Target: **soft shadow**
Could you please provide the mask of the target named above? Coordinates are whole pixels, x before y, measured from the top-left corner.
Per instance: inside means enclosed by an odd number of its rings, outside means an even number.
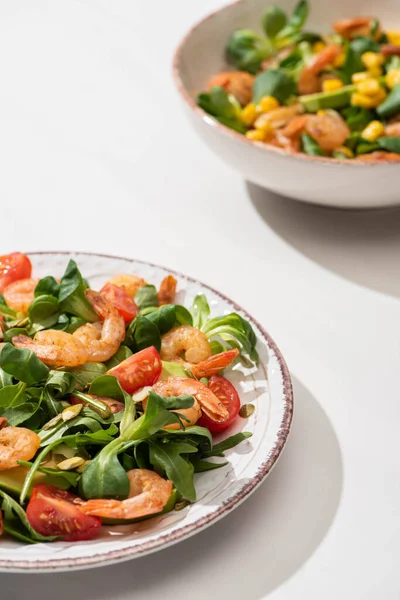
[[[281,237],[306,256],[330,270],[356,283],[396,297],[400,297],[400,280],[398,268],[398,258],[400,254],[400,208],[392,208],[368,210],[345,210],[327,208],[295,201],[268,191],[254,184],[247,182],[246,187],[254,207],[266,223]]]
[[[294,379],[295,401],[295,416],[291,434],[285,450],[278,464],[267,480],[249,499],[230,515],[203,532],[184,542],[158,553],[132,561],[96,570],[62,574],[34,575],[1,575],[1,597],[10,600],[25,600],[28,589],[30,598],[52,600],[57,589],[57,600],[110,600],[124,600],[128,598],[167,599],[191,598],[201,600],[207,595],[205,588],[212,592],[212,597],[222,600],[240,598],[255,600],[262,598],[292,576],[314,553],[326,535],[334,519],[340,500],[343,481],[343,467],[340,449],[336,435],[328,418],[318,402],[298,380]]]

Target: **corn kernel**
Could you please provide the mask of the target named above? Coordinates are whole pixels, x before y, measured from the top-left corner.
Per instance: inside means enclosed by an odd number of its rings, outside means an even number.
[[[366,140],[370,142],[374,142],[375,141],[384,134],[384,126],[380,121],[374,120],[369,123],[361,133],[361,136]]]
[[[362,54],[361,59],[365,67],[368,69],[379,67],[383,64],[384,60],[384,56],[380,53],[372,52],[369,51]]]
[[[351,149],[345,146],[340,146],[342,147],[337,148],[337,152],[339,152],[346,155],[349,158],[353,158],[354,156],[354,154]]]
[[[386,33],[388,39],[391,44],[400,46],[400,31],[391,30],[387,30]]]
[[[266,137],[264,132],[261,130],[256,130],[255,129],[247,131],[245,135],[247,139],[254,141],[264,141]]]
[[[341,67],[344,65],[346,58],[346,54],[345,52],[341,52],[335,59],[333,63],[334,67],[340,68]]]
[[[385,99],[386,95],[385,91],[381,87],[379,91],[375,96],[369,96],[365,94],[358,92],[353,93],[351,97],[351,106],[359,106],[370,109],[375,108]]]
[[[271,96],[263,96],[259,102],[259,108],[262,113],[271,111],[279,107],[279,103],[277,99],[275,97]]]
[[[381,67],[377,66],[378,67],[372,67],[368,69],[368,75],[371,77],[376,78],[381,76],[383,72]]]
[[[256,119],[258,115],[256,105],[252,103],[250,103],[244,107],[241,112],[240,116],[241,120],[245,125],[250,126],[253,124]]]
[[[356,84],[360,82],[370,78],[370,75],[366,72],[357,72],[352,75],[351,78],[353,84]]]
[[[358,83],[357,88],[358,91],[362,94],[364,94],[368,96],[374,96],[378,93],[381,88],[378,82],[374,79],[368,79]]]
[[[326,115],[326,111],[322,109],[320,109],[317,111],[317,115],[321,117],[322,115],[322,117]]]
[[[262,119],[262,117],[256,121],[254,125],[255,129],[256,129],[263,132],[264,134],[264,139],[269,139],[273,136],[274,132],[274,130],[270,122],[270,121]]]
[[[326,45],[326,44],[321,41],[317,41],[319,42],[315,42],[312,47],[312,51],[316,54],[320,53],[321,51],[325,49]]]
[[[387,74],[385,80],[386,84],[389,89],[392,89],[396,84],[400,84],[400,69],[390,69]]]
[[[338,90],[343,87],[343,83],[341,80],[337,79],[325,79],[327,80],[323,81],[322,88],[323,86],[323,92],[332,92]]]

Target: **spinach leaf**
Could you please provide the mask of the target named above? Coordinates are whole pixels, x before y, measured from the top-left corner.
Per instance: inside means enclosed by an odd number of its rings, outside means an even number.
[[[309,155],[320,156],[326,156],[325,152],[322,150],[316,140],[309,135],[304,132],[301,136],[301,140],[302,148],[303,152]]]
[[[281,70],[275,69],[270,69],[256,76],[253,86],[253,102],[258,103],[263,96],[273,96],[281,103],[285,102],[296,93],[296,84],[293,78]]]
[[[107,371],[113,368],[131,356],[132,356],[132,352],[127,346],[123,345],[122,344],[116,353],[116,354],[107,361],[104,364],[107,370]]]
[[[285,40],[285,38],[289,38],[296,34],[302,28],[306,21],[309,13],[309,6],[307,0],[300,0],[294,9],[292,13],[286,26],[280,29],[276,37],[280,40]]]
[[[386,136],[388,137],[382,137],[377,140],[379,147],[386,151],[395,153],[400,154],[400,137],[392,137]]]
[[[35,531],[30,524],[24,510],[13,498],[0,489],[1,508],[3,512],[4,522],[4,530],[14,537],[20,540],[28,543],[49,542],[58,539],[54,536],[44,536]]]
[[[7,342],[11,342],[13,337],[17,336],[18,335],[25,335],[29,337],[29,333],[27,329],[23,328],[16,327],[12,327],[4,332],[4,341]]]
[[[83,389],[87,386],[92,383],[92,381],[101,375],[105,374],[106,370],[106,366],[102,363],[89,362],[77,367],[67,368],[65,370],[73,375],[77,383],[77,387]]]
[[[127,331],[124,343],[126,345],[135,353],[147,347],[154,346],[159,352],[161,345],[161,338],[159,328],[149,319],[139,314],[130,324]]]
[[[343,66],[340,71],[343,76],[345,83],[351,83],[351,76],[355,73],[364,71],[365,67],[362,60],[362,55],[366,52],[379,52],[379,44],[370,37],[361,36],[352,40],[346,47],[346,57]]]
[[[88,322],[84,319],[76,316],[72,316],[69,320],[69,324],[67,326],[65,330],[68,334],[69,333],[73,334],[78,328],[87,323]]]
[[[28,316],[31,322],[40,325],[44,328],[49,328],[57,323],[59,316],[59,306],[58,299],[50,295],[41,295],[35,297],[28,308]]]
[[[156,471],[162,474],[165,473],[168,479],[173,482],[175,487],[182,496],[190,501],[196,501],[196,491],[194,486],[193,477],[194,469],[192,463],[182,456],[188,454],[197,452],[196,446],[183,442],[171,442],[164,444],[158,444],[152,441],[149,445],[149,459]]]
[[[193,320],[190,311],[183,306],[181,305],[173,305],[175,306],[175,310],[176,318],[177,325],[185,325],[183,324],[193,325]]]
[[[227,462],[229,461],[219,462],[217,463],[194,458],[191,461],[193,465],[195,474],[196,473],[203,472],[210,470],[212,470],[223,467],[230,463]]]
[[[34,291],[35,298],[36,297],[44,295],[49,295],[58,298],[60,286],[56,279],[51,276],[47,276],[41,279],[40,279]]]
[[[6,386],[8,386],[12,385],[13,381],[13,379],[11,375],[7,373],[2,369],[0,367],[0,389]]]
[[[256,351],[256,336],[250,324],[242,317],[236,313],[229,313],[229,314],[209,319],[201,328],[211,342],[216,338],[220,345],[224,345],[226,350],[236,346],[240,350],[242,361],[246,354],[253,362],[258,363],[258,355]]]
[[[231,35],[225,49],[225,53],[227,61],[238,69],[247,71],[250,73],[255,74],[259,71],[262,61],[267,58],[273,55],[273,47],[270,40],[266,39],[251,29],[236,29]],[[208,95],[204,95],[206,100],[209,101]]]
[[[202,453],[202,458],[219,457],[224,457],[224,452],[236,446],[243,441],[251,437],[253,433],[247,432],[240,432],[236,434],[227,438],[221,442],[213,446],[214,447],[210,450]]]
[[[396,84],[393,88],[382,104],[377,107],[376,111],[380,117],[386,119],[399,113],[400,113],[400,84]]]
[[[70,325],[70,321],[69,317],[65,314],[59,314],[57,321],[52,327],[52,329],[67,331]]]
[[[173,328],[176,322],[176,310],[174,305],[163,305],[152,312],[146,315],[146,318],[153,322],[158,328],[161,334],[167,333],[171,329]]]
[[[80,473],[73,471],[63,471],[59,469],[46,467],[38,467],[37,471],[42,473],[48,476],[43,482],[64,489],[68,489],[70,487],[76,487],[77,483],[80,478]],[[19,459],[18,463],[24,467],[31,468],[34,463],[27,461],[20,461]]]
[[[118,454],[122,449],[122,444],[120,440],[116,439],[103,449],[84,471],[80,480],[80,491],[84,498],[88,499],[93,498],[110,498],[122,500],[128,497],[130,486],[128,476],[118,460]]]
[[[95,379],[90,386],[89,393],[100,396],[109,397],[125,403],[125,410],[121,421],[120,428],[121,436],[123,436],[127,428],[132,424],[135,419],[136,413],[136,408],[131,396],[122,389],[119,382],[115,376],[109,375],[104,375]]]
[[[157,291],[154,285],[146,284],[139,289],[135,297],[135,304],[139,307],[140,311],[149,307],[154,307],[158,305],[158,300]]]
[[[42,401],[47,409],[48,415],[52,418],[54,417],[63,411],[63,407],[60,400],[71,393],[75,386],[75,379],[72,373],[54,370],[50,372],[42,393]]]
[[[285,26],[287,22],[287,16],[284,10],[277,6],[269,6],[262,14],[261,23],[267,37],[273,39]]]
[[[75,261],[71,259],[68,264],[65,272],[61,279],[59,295],[60,308],[62,312],[66,312],[91,322],[99,320],[89,301],[85,298],[85,285],[81,274]]]
[[[374,112],[368,109],[362,107],[352,106],[341,111],[345,120],[351,131],[361,132],[367,125],[371,121],[375,119]]]
[[[245,133],[246,127],[239,118],[238,114],[240,107],[235,99],[230,95],[220,86],[213,86],[208,93],[202,93],[197,96],[197,104],[205,111],[211,115],[224,125],[240,133]]]
[[[3,370],[22,382],[29,384],[33,384],[38,383],[47,377],[49,370],[47,366],[39,360],[35,354],[31,350],[18,348],[9,343],[6,343],[3,348],[0,355],[0,366]]]
[[[202,327],[209,318],[210,314],[210,308],[207,300],[205,294],[198,294],[195,298],[192,305],[191,311],[193,318],[193,326],[199,329],[203,328]]]

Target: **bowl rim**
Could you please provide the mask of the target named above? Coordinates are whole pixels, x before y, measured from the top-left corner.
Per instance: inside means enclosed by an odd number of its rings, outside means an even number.
[[[282,380],[282,394],[283,410],[282,419],[271,451],[264,458],[257,471],[242,488],[237,491],[213,512],[173,531],[167,531],[159,535],[155,539],[144,541],[136,545],[112,550],[95,552],[90,556],[61,559],[57,558],[31,561],[11,559],[11,560],[0,559],[0,572],[28,572],[33,573],[62,572],[71,568],[75,570],[103,566],[143,556],[168,547],[186,539],[208,527],[227,515],[259,487],[276,464],[286,444],[290,432],[294,409],[294,396],[291,375],[283,355],[273,339],[263,326],[255,318],[229,297],[198,279],[162,265],[131,257],[80,250],[69,251],[63,250],[51,250],[47,251],[26,251],[27,256],[64,255],[69,258],[78,255],[82,255],[100,258],[124,260],[128,263],[139,263],[163,269],[183,280],[191,281],[211,291],[223,300],[228,302],[238,311],[242,312],[250,321],[256,325],[269,349],[274,352]]]
[[[222,124],[198,106],[194,99],[187,90],[182,80],[180,72],[180,68],[183,49],[186,43],[196,30],[200,28],[207,21],[212,19],[222,12],[227,11],[234,6],[241,4],[245,4],[248,0],[234,0],[208,13],[202,18],[196,21],[183,36],[175,50],[172,63],[172,76],[177,89],[188,106],[195,114],[199,118],[224,136],[244,143],[250,146],[285,157],[289,157],[295,160],[302,161],[321,163],[334,168],[341,166],[360,168],[374,167],[391,165],[394,166],[399,166],[399,162],[387,160],[375,161],[367,162],[329,157],[307,155],[299,152],[295,153],[266,143],[250,140],[244,136]]]

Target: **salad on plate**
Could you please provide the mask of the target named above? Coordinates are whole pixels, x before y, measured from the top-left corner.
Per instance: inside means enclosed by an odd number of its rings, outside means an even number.
[[[246,366],[257,364],[256,337],[248,321],[235,312],[212,318],[206,297],[199,293],[190,308],[175,303],[177,281],[171,274],[164,278],[158,288],[132,273],[116,274],[98,291],[92,289],[74,260],[70,260],[60,280],[50,274],[40,279],[34,277],[28,256],[15,252],[0,258],[0,535],[8,534],[25,543],[90,540],[99,534],[100,527],[131,523],[181,508],[197,500],[193,474],[225,466],[224,453],[252,435],[241,431],[214,443],[213,435],[225,432],[237,419],[248,417],[255,410],[252,404],[241,405],[237,390],[221,372],[242,361]]]
[[[400,161],[400,31],[383,29],[379,18],[367,16],[349,18],[333,23],[331,32],[312,31],[305,29],[309,8],[307,0],[300,0],[290,15],[277,6],[269,6],[260,17],[260,32],[247,28],[235,30],[226,42],[226,59],[235,70],[219,72],[210,79],[207,90],[198,95],[197,102],[200,107],[225,126],[243,135],[250,141],[279,147],[289,152],[339,159],[362,161]]]

